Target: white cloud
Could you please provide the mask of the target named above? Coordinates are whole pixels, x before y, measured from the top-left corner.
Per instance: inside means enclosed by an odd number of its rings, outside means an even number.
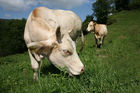
[[[52,7],[58,8],[62,8],[69,9],[80,5],[84,3],[84,2],[88,2],[88,0],[43,0],[45,1],[40,0],[39,3]]]
[[[6,19],[7,18],[10,18],[12,16],[9,14],[5,14]]]
[[[30,8],[32,7],[30,6],[35,6],[39,4],[44,5],[47,7],[48,6],[52,8],[60,8],[69,9],[80,5],[84,3],[90,1],[88,0],[0,0],[0,7],[4,8],[5,10],[14,11],[26,10]]]
[[[35,5],[38,4],[34,1],[36,0],[0,0],[0,7],[4,8],[5,10],[14,11],[20,11],[22,9],[23,10],[24,9],[25,10],[29,8],[30,8],[31,5]]]

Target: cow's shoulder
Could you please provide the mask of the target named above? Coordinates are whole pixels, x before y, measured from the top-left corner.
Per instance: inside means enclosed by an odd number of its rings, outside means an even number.
[[[95,26],[95,30],[96,32],[100,31],[101,27],[101,24],[96,24]]]

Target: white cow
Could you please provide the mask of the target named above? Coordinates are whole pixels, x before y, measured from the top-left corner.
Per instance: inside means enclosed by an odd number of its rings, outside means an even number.
[[[87,32],[93,31],[94,33],[95,38],[96,46],[99,47],[103,45],[103,41],[105,37],[107,34],[107,26],[103,24],[97,24],[96,22],[92,21],[90,21],[87,28]],[[99,41],[99,45],[98,43]]]
[[[61,67],[66,67],[70,75],[77,75],[81,74],[84,70],[84,66],[81,61],[78,55],[77,56],[75,41],[80,33],[81,33],[81,25],[82,23],[80,18],[74,13],[70,11],[58,10],[53,10],[43,7],[38,7],[33,10],[29,16],[26,23],[24,35],[24,39],[26,43],[31,61],[32,68],[34,72],[33,79],[36,80],[37,80],[38,73],[39,67],[41,60],[43,57],[47,57],[50,62],[56,66]]]

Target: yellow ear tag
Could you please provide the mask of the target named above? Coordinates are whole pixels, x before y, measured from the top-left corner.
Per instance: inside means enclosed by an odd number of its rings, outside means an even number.
[[[35,49],[33,46],[29,46],[31,47],[27,47],[33,52],[35,51]]]

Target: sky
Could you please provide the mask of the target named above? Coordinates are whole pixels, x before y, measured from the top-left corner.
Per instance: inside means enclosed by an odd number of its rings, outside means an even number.
[[[19,19],[26,18],[27,20],[28,16],[33,9],[37,7],[42,6],[52,9],[57,9],[70,10],[76,13],[82,20],[83,21],[84,21],[87,15],[91,15],[93,13],[92,8],[92,3],[96,1],[97,0],[0,0],[0,18],[7,19]]]

